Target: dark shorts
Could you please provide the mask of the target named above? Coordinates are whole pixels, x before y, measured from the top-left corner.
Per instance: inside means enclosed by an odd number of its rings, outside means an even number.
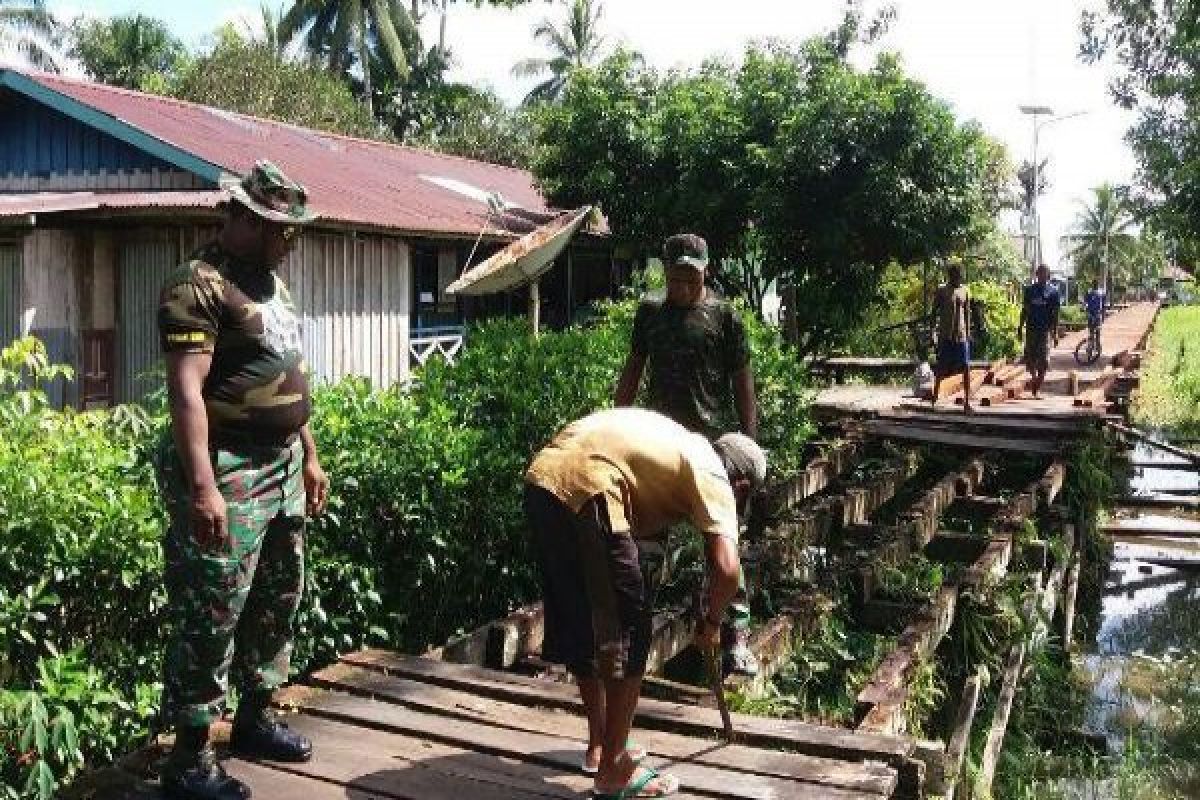
[[[598,496],[587,502],[577,515],[548,490],[526,484],[524,506],[541,574],[545,615],[543,659],[564,665],[576,677],[614,679],[643,676],[648,657],[653,609],[652,588],[641,570],[637,542],[629,535],[612,533],[605,498]]]
[[[1031,370],[1046,370],[1048,366],[1048,359],[1050,343],[1050,330],[1028,329],[1026,335],[1024,349],[1024,361],[1027,368]]]
[[[943,341],[938,344],[935,370],[937,374],[944,375],[961,371],[968,367],[970,356],[969,342],[949,341]]]

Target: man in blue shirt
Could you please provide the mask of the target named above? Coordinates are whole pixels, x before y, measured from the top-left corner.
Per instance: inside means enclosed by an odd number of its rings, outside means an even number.
[[[1103,320],[1104,314],[1104,296],[1099,289],[1098,280],[1093,278],[1090,288],[1085,297],[1084,304],[1087,312],[1089,331],[1099,328]]]
[[[1048,283],[1049,269],[1044,263],[1036,269],[1036,282],[1025,287],[1022,308],[1018,325],[1018,337],[1024,339],[1024,361],[1032,376],[1031,386],[1033,397],[1037,398],[1047,370],[1051,336],[1056,347],[1058,343],[1058,321],[1061,302],[1056,288]]]

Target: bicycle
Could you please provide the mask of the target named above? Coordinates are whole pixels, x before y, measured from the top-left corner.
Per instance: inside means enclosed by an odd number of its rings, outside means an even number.
[[[1101,357],[1102,351],[1100,332],[1101,323],[1097,321],[1094,325],[1089,321],[1088,330],[1088,336],[1080,341],[1074,350],[1074,358],[1079,365],[1086,366],[1093,364]]]

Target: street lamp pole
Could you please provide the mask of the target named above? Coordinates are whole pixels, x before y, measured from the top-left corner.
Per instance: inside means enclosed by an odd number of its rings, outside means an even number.
[[[1057,122],[1085,115],[1088,111],[1077,111],[1038,122],[1039,116],[1050,116],[1054,114],[1053,108],[1043,105],[1022,105],[1018,107],[1022,113],[1033,117],[1033,134],[1032,183],[1029,201],[1028,215],[1033,237],[1033,245],[1031,249],[1031,275],[1042,261],[1041,250],[1040,217],[1037,211],[1037,202],[1039,191],[1039,168],[1038,151],[1040,130],[1044,127]]]

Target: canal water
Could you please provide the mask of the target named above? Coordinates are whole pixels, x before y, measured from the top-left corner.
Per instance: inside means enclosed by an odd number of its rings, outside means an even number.
[[[1106,737],[1110,754],[1122,753],[1130,726],[1155,723],[1156,716],[1162,712],[1144,691],[1146,667],[1157,660],[1200,648],[1200,514],[1117,511],[1125,525],[1155,529],[1196,530],[1196,538],[1154,536],[1134,541],[1117,541],[1105,591],[1095,649],[1078,662],[1094,688],[1085,728]],[[1130,494],[1175,494],[1200,497],[1200,471],[1169,468],[1185,462],[1143,443],[1130,453],[1133,463],[1162,465],[1132,467],[1128,488]],[[1115,797],[1115,786],[1089,785],[1083,793],[1078,785],[1065,788],[1067,796],[1100,798]]]

